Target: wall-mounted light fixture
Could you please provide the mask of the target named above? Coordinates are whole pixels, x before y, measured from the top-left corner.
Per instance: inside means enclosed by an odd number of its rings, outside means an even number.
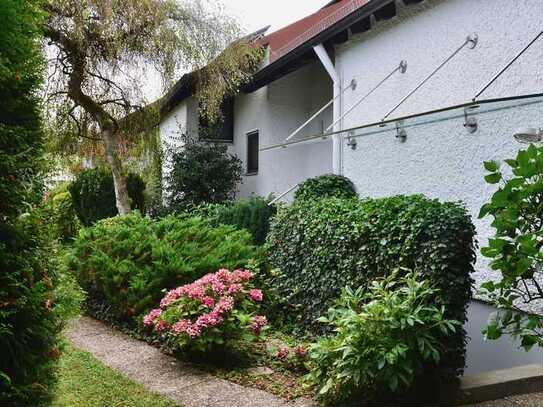
[[[402,143],[406,141],[407,137],[407,133],[405,129],[403,127],[403,120],[402,122],[401,120],[396,122],[396,138]]]
[[[533,128],[522,128],[515,132],[512,136],[520,143],[526,144],[535,143],[539,143],[543,141],[543,129]]]

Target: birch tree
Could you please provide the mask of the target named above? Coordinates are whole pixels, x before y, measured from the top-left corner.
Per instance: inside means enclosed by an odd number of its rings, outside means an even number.
[[[101,144],[104,156],[113,174],[118,212],[122,215],[130,212],[130,202],[127,192],[121,153],[126,144],[155,126],[166,111],[167,103],[174,87],[163,97],[149,104],[142,91],[147,81],[148,72],[153,69],[160,74],[161,86],[166,90],[173,82],[174,76],[181,71],[196,71],[194,90],[209,117],[215,117],[226,94],[236,92],[257,66],[262,54],[258,48],[244,41],[231,42],[240,36],[240,32],[233,20],[228,18],[221,9],[215,6],[212,11],[199,0],[45,0],[44,8],[48,14],[44,29],[49,59],[49,74],[46,91],[49,118],[55,132],[67,134]]]

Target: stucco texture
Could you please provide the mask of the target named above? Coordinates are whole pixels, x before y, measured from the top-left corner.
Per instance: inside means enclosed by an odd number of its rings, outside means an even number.
[[[473,98],[479,89],[541,30],[540,17],[543,13],[543,2],[536,0],[459,0],[439,1],[435,0],[400,9],[398,17],[378,25],[371,31],[355,38],[337,50],[337,63],[345,82],[357,77],[359,86],[356,92],[346,94],[342,107],[347,110],[362,95],[403,60],[408,60],[408,71],[404,74],[396,74],[371,97],[344,120],[343,129],[380,121],[389,110],[459,46],[469,34],[477,33],[480,41],[475,49],[464,49],[395,113],[391,118],[423,112],[467,102]],[[446,201],[462,201],[473,217],[480,244],[484,246],[493,232],[488,219],[478,220],[479,209],[490,197],[496,187],[484,183],[483,161],[510,158],[522,147],[511,137],[518,128],[543,126],[543,104],[523,102],[500,110],[498,105],[481,108],[477,115],[479,130],[471,135],[464,127],[463,110],[417,120],[418,126],[410,128],[407,120],[407,139],[403,144],[397,138],[394,124],[382,129],[377,127],[359,133],[375,133],[358,139],[357,149],[353,150],[345,145],[343,151],[343,173],[355,183],[361,195],[372,197],[420,193]],[[543,91],[543,39],[530,50],[481,97],[486,98],[515,96]],[[475,277],[478,284],[496,276],[488,269],[486,261],[479,256]]]

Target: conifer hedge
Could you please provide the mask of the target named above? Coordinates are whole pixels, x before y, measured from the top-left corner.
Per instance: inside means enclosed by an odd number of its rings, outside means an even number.
[[[293,315],[295,323],[313,330],[318,330],[320,326],[314,320],[323,315],[346,286],[356,288],[364,285],[378,277],[385,276],[398,269],[416,272],[425,277],[442,293],[436,300],[436,305],[443,305],[446,309],[445,317],[465,323],[468,304],[471,298],[472,273],[475,259],[474,227],[464,207],[456,203],[444,203],[417,195],[363,200],[345,200],[334,198],[317,201],[302,200],[280,210],[273,221],[267,241],[268,258],[272,265],[280,270],[272,283],[288,314]],[[450,374],[456,376],[464,368],[465,332],[460,328],[448,348],[445,364]]]
[[[58,355],[57,342],[62,323],[54,309],[53,277],[49,259],[50,253],[45,248],[40,227],[42,221],[27,211],[40,201],[41,195],[39,178],[43,148],[39,102],[37,96],[43,72],[43,65],[39,30],[43,17],[39,8],[40,2],[36,0],[2,0],[0,4],[0,240],[0,406],[39,405],[48,395],[54,380],[54,370]]]

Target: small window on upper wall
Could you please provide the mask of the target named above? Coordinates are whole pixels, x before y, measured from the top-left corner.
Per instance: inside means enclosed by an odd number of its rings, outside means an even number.
[[[259,131],[254,131],[247,134],[247,174],[257,174],[259,169]]]

